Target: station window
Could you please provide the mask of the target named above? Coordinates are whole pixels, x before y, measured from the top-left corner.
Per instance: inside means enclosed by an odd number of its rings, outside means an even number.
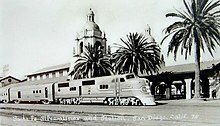
[[[61,91],[59,87],[58,92],[60,92]]]
[[[33,93],[35,93],[35,90],[33,90]]]
[[[81,42],[80,45],[80,53],[83,53],[83,42]]]
[[[70,87],[70,91],[76,91],[76,87]]]
[[[47,78],[49,78],[49,74],[47,72],[46,77]]]
[[[36,90],[36,93],[38,93],[38,90]]]
[[[55,72],[52,73],[52,78],[55,78],[56,76]]]
[[[39,90],[39,93],[41,93],[41,90]]]
[[[59,74],[60,77],[64,76],[63,75],[63,71],[60,71]]]
[[[105,85],[100,85],[100,87],[98,88],[103,89],[108,89],[109,87],[107,84]]]

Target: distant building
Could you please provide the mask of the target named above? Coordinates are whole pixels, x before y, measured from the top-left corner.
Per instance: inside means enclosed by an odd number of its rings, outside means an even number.
[[[9,86],[7,85],[14,84],[22,81],[12,76],[7,76],[5,77],[0,78],[0,87]]]
[[[27,76],[27,81],[34,81],[43,80],[50,79],[51,81],[54,80],[54,82],[59,81],[57,80],[62,81],[64,81],[68,79],[68,75],[70,64],[71,63],[66,63],[64,64],[58,65],[45,68],[39,70],[35,72],[31,73],[25,76]]]

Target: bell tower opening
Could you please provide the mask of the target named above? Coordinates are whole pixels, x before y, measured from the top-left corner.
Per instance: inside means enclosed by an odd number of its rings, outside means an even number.
[[[97,41],[96,41],[94,45],[95,50],[101,50],[102,49],[102,45],[101,42]]]
[[[87,21],[92,22],[94,22],[94,13],[90,7],[90,11],[88,15],[87,16]]]
[[[81,42],[80,45],[80,54],[83,53],[83,42]]]

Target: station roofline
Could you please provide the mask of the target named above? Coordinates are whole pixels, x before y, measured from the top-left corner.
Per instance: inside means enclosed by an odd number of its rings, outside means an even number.
[[[190,63],[188,64],[183,64],[179,65],[167,66],[161,68],[159,72],[159,73],[166,72],[171,72],[175,73],[184,72],[182,73],[187,72],[185,73],[190,72],[194,72],[195,70],[195,65],[194,63]],[[220,64],[220,60],[212,60],[210,61],[206,61],[200,62],[200,70],[212,69],[214,64],[214,66],[215,66],[219,64]]]
[[[49,72],[56,71],[64,69],[69,69],[70,65],[70,63],[64,63],[66,64],[62,64],[49,67],[46,67],[32,73],[25,75],[28,76],[39,74],[45,73]]]

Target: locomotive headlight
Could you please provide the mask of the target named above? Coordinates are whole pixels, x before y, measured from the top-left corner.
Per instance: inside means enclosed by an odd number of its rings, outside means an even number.
[[[142,92],[147,92],[147,89],[144,85],[141,89]]]
[[[140,88],[142,89],[141,90],[143,93],[150,94],[150,90],[148,86],[144,86]]]

